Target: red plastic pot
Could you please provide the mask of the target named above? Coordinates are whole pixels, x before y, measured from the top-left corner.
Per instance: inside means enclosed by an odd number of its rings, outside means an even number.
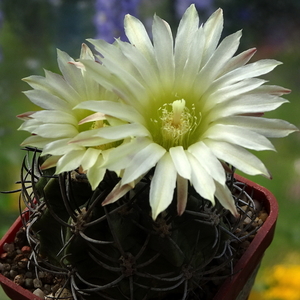
[[[269,215],[261,228],[260,228],[255,237],[244,254],[236,264],[233,271],[233,275],[226,280],[219,289],[213,300],[244,300],[248,299],[249,294],[254,283],[255,278],[265,251],[271,243],[273,239],[278,213],[278,204],[276,199],[270,191],[263,187],[253,182],[238,175],[236,175],[236,180],[246,183],[247,187],[246,191],[253,192],[253,198],[262,203],[264,207]]]
[[[212,300],[246,300],[248,297],[254,282],[256,274],[265,251],[268,247],[273,239],[278,212],[278,205],[274,196],[265,188],[251,181],[240,176],[236,175],[236,179],[247,184],[247,190],[252,193],[255,199],[262,203],[269,215],[269,216],[257,233],[247,250],[236,264],[234,268],[233,275],[226,280],[220,287],[216,295]],[[39,300],[42,299],[34,295],[29,291],[18,285],[9,279],[0,274],[0,282],[6,294],[13,300]],[[3,251],[3,247],[4,243],[12,243],[17,231],[23,225],[20,216],[0,241],[0,255]]]

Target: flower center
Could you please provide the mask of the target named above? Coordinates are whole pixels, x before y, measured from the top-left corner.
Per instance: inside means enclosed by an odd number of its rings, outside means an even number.
[[[195,116],[195,107],[193,106],[191,111],[186,107],[186,103],[184,99],[179,100],[175,100],[172,104],[164,104],[163,107],[159,108],[159,112],[160,116],[161,124],[162,146],[167,149],[180,145],[187,149],[190,134],[192,133],[199,124],[201,120]]]

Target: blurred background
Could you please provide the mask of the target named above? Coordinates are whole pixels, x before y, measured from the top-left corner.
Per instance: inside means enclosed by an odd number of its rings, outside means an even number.
[[[81,43],[87,38],[101,38],[111,42],[113,36],[126,39],[122,30],[124,14],[128,13],[140,17],[150,32],[153,13],[167,20],[175,29],[182,14],[189,5],[194,2],[200,14],[200,21],[205,22],[209,15],[219,7],[223,8],[225,20],[223,37],[243,28],[243,35],[239,52],[255,46],[258,50],[253,60],[271,58],[284,62],[270,74],[263,77],[272,83],[292,89],[292,93],[286,96],[290,103],[284,105],[275,112],[267,113],[266,117],[286,119],[300,128],[300,51],[300,1],[288,0],[155,0],[0,0],[0,165],[1,171],[0,190],[5,191],[19,188],[15,183],[19,178],[20,166],[25,152],[21,150],[19,145],[29,134],[17,130],[21,123],[16,117],[19,113],[36,109],[21,92],[30,89],[21,79],[33,74],[43,75],[43,69],[59,72],[56,61],[56,48],[66,51],[75,59],[79,56]],[[300,282],[300,133],[295,133],[286,138],[273,141],[278,152],[263,152],[257,154],[266,164],[273,176],[273,181],[258,176],[250,178],[271,190],[279,201],[280,212],[274,241],[267,251],[251,295],[251,299],[300,300],[299,286]],[[4,234],[18,214],[18,193],[6,195],[0,194],[0,236]],[[1,300],[8,298],[0,293]]]

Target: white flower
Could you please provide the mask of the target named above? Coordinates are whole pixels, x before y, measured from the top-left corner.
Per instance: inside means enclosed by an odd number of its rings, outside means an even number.
[[[74,107],[83,102],[89,100],[104,100],[116,101],[118,97],[102,87],[89,76],[81,63],[75,61],[65,53],[58,50],[58,62],[62,75],[55,74],[45,70],[45,77],[39,76],[31,76],[24,79],[34,89],[24,93],[35,104],[44,109],[36,112],[28,112],[17,116],[25,121],[19,129],[28,131],[33,134],[23,142],[22,145],[31,146],[43,149],[42,155],[50,154],[52,156],[46,160],[42,167],[44,169],[56,166],[56,173],[60,173],[81,167],[82,172],[87,172],[87,176],[93,189],[95,189],[104,176],[106,169],[100,168],[103,161],[103,155],[116,145],[122,142],[118,138],[107,140],[97,137],[93,141],[89,141],[80,145],[72,143],[72,139],[76,138],[79,134],[88,131],[92,134],[96,134],[99,128],[107,129],[111,125],[120,124],[120,121],[100,113],[96,113],[83,109],[78,109],[74,110]],[[89,48],[83,43],[80,59],[86,59],[94,62],[95,58]]]
[[[178,213],[183,214],[187,199],[187,188],[189,182],[200,195],[214,203],[216,196],[222,205],[236,215],[237,213],[231,194],[225,183],[226,177],[222,162],[226,162],[246,173],[253,175],[260,174],[270,177],[268,170],[256,156],[245,149],[258,150],[275,150],[268,137],[283,137],[298,129],[294,126],[282,120],[261,118],[262,114],[275,109],[287,101],[279,96],[290,92],[286,89],[278,86],[264,85],[265,81],[255,77],[268,73],[280,63],[274,60],[262,60],[247,64],[255,52],[253,48],[235,56],[241,35],[240,31],[227,37],[219,43],[223,25],[222,9],[217,10],[204,25],[199,27],[199,19],[195,8],[192,4],[183,15],[174,42],[169,24],[155,15],[153,25],[153,44],[139,20],[128,14],[125,18],[125,30],[130,43],[117,40],[113,45],[101,40],[89,40],[100,54],[101,65],[91,60],[81,60],[87,70],[97,82],[118,95],[120,102],[98,101],[81,102],[76,108],[90,110],[119,118],[129,123],[118,127],[112,127],[108,135],[102,134],[103,138],[111,138],[115,135],[122,139],[131,138],[130,142],[115,148],[109,153],[106,165],[110,170],[123,170],[121,182],[107,198],[104,204],[113,202],[133,186],[142,176],[155,167],[150,189],[150,202],[154,219],[171,204],[176,184],[177,190]],[[77,143],[81,144],[81,139],[79,134]]]

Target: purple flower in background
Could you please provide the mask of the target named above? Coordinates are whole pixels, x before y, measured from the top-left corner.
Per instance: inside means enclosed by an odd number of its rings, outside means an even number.
[[[200,10],[205,11],[207,15],[209,15],[214,11],[213,0],[176,0],[174,5],[175,7],[176,16],[179,18],[181,18],[181,17],[188,7],[193,3],[194,3],[197,9]]]
[[[134,16],[137,16],[138,7],[140,0],[109,0],[111,1],[103,0],[96,0],[95,5],[96,10],[96,14],[94,18],[94,23],[97,31],[96,38],[103,39],[109,42],[113,42],[115,37],[120,37],[122,41],[127,39],[124,32],[124,27],[123,23],[124,17],[128,13]]]

